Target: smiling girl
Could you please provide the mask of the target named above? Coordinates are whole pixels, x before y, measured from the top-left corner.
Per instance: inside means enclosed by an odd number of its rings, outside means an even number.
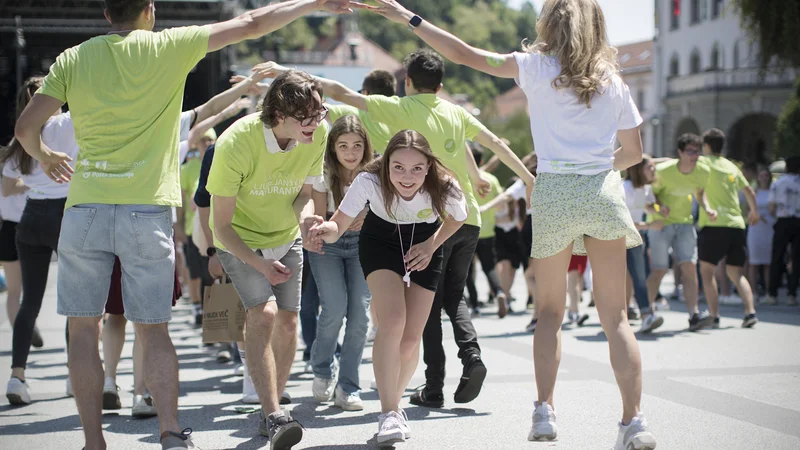
[[[442,244],[459,229],[467,217],[466,201],[458,183],[433,154],[426,138],[412,130],[402,130],[391,139],[383,156],[368,166],[364,172],[356,177],[331,220],[312,228],[312,236],[329,244],[338,241],[368,203],[369,209],[361,230],[359,253],[362,268],[373,297],[372,302],[380,323],[373,349],[373,363],[381,404],[377,440],[380,446],[403,441],[411,436],[405,414],[399,406],[400,399],[417,366],[422,332],[429,315],[442,267]]]

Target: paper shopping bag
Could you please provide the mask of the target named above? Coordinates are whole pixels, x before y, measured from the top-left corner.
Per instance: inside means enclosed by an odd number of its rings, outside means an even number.
[[[203,309],[203,343],[224,343],[235,342],[244,340],[243,332],[245,320],[245,310],[237,293],[234,288],[233,284],[226,283],[212,285],[206,288]]]

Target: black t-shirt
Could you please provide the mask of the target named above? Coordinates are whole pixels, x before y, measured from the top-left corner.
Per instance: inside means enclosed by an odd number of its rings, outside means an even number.
[[[205,152],[201,165],[201,170],[197,189],[194,195],[194,201],[198,208],[207,208],[211,206],[211,194],[207,191],[206,187],[215,149],[215,145],[211,144]]]

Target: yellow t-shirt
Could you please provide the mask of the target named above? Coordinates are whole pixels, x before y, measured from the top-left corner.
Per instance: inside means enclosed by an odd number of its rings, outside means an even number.
[[[271,249],[287,244],[300,237],[298,221],[293,208],[293,203],[304,184],[312,184],[323,176],[323,158],[329,125],[323,121],[315,132],[312,144],[300,144],[288,151],[283,152],[268,148],[266,134],[272,136],[272,130],[266,130],[258,112],[238,120],[225,131],[216,142],[213,162],[208,178],[207,189],[210,194],[225,197],[236,197],[236,208],[232,222],[233,229],[250,249]],[[215,246],[224,249],[223,245],[215,238]],[[214,209],[212,201],[211,216],[212,231]]]
[[[136,30],[125,36],[115,34],[99,36],[66,50],[58,56],[38,93],[49,96],[69,104],[79,151],[74,167],[75,171],[70,185],[66,207],[83,203],[181,205],[178,153],[180,118],[186,75],[207,54],[209,33],[207,28],[192,26],[155,32]]]
[[[329,111],[328,118],[331,124],[340,118],[347,115],[355,115],[360,119],[368,136],[374,152],[380,155],[383,154],[390,139],[394,135],[388,125],[377,121],[371,118],[369,112],[359,109],[349,105],[331,105],[327,105]]]
[[[187,192],[183,199],[184,223],[184,229],[187,236],[193,235],[193,225],[195,213],[191,207],[192,199],[197,188],[200,176],[201,162],[200,158],[192,158],[180,167],[180,180],[181,190]]]
[[[699,218],[699,227],[721,227],[745,229],[745,221],[743,216],[739,198],[739,191],[750,185],[741,171],[734,163],[721,156],[700,157],[699,163],[704,163],[710,170],[710,176],[705,191],[708,202],[711,208],[717,211],[718,215],[717,220],[713,222],[710,221],[704,209],[700,207]]]
[[[379,95],[366,96],[367,109],[372,119],[385,123],[393,130],[411,129],[423,134],[431,146],[433,152],[449,170],[454,173],[466,197],[469,213],[466,225],[481,226],[481,220],[471,181],[468,174],[465,151],[466,140],[473,140],[481,131],[485,130],[485,126],[463,108],[441,99],[434,94],[419,94],[406,97],[387,97]]]
[[[648,222],[664,219],[664,225],[679,224],[693,224],[693,218],[692,209],[694,196],[698,189],[707,187],[710,169],[702,162],[698,162],[694,170],[688,174],[684,174],[678,170],[678,158],[656,165],[656,177],[652,187],[653,192],[661,204],[669,208],[669,215],[665,220],[661,214],[648,215]]]
[[[495,209],[491,209],[481,214],[481,227],[479,235],[479,239],[494,237],[496,235],[495,231],[496,219],[495,215],[496,211]],[[502,193],[503,190],[497,178],[493,175],[485,171],[481,171],[482,175],[488,179],[491,185],[491,189],[484,199],[480,197],[476,191],[475,195],[476,199],[479,205],[483,205],[488,203]]]

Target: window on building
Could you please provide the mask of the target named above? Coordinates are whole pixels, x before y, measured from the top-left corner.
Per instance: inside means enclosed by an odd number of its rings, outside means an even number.
[[[700,4],[706,0],[691,0],[690,7],[690,24],[695,24],[701,21],[701,8]]]
[[[644,111],[645,109],[645,90],[643,89],[639,89],[637,93],[637,106],[640,111]]]
[[[670,30],[676,30],[680,27],[681,4],[681,0],[672,0],[671,9],[672,9],[671,13],[671,17]]]
[[[711,0],[712,2],[712,8],[711,15],[712,19],[715,19],[721,16],[723,12],[724,6],[724,0]]]
[[[677,55],[673,55],[673,56],[670,61],[669,72],[669,76],[671,77],[675,77],[679,76],[680,72],[680,70],[679,59]]]
[[[699,51],[696,48],[692,53],[690,60],[690,73],[693,74],[699,73],[701,70],[701,59]]]
[[[733,68],[735,69],[739,69],[740,67],[740,43],[741,42],[737,41],[734,46],[733,55]]]
[[[722,69],[722,61],[719,44],[715,43],[711,53],[711,59],[710,63],[709,70],[713,71]]]

